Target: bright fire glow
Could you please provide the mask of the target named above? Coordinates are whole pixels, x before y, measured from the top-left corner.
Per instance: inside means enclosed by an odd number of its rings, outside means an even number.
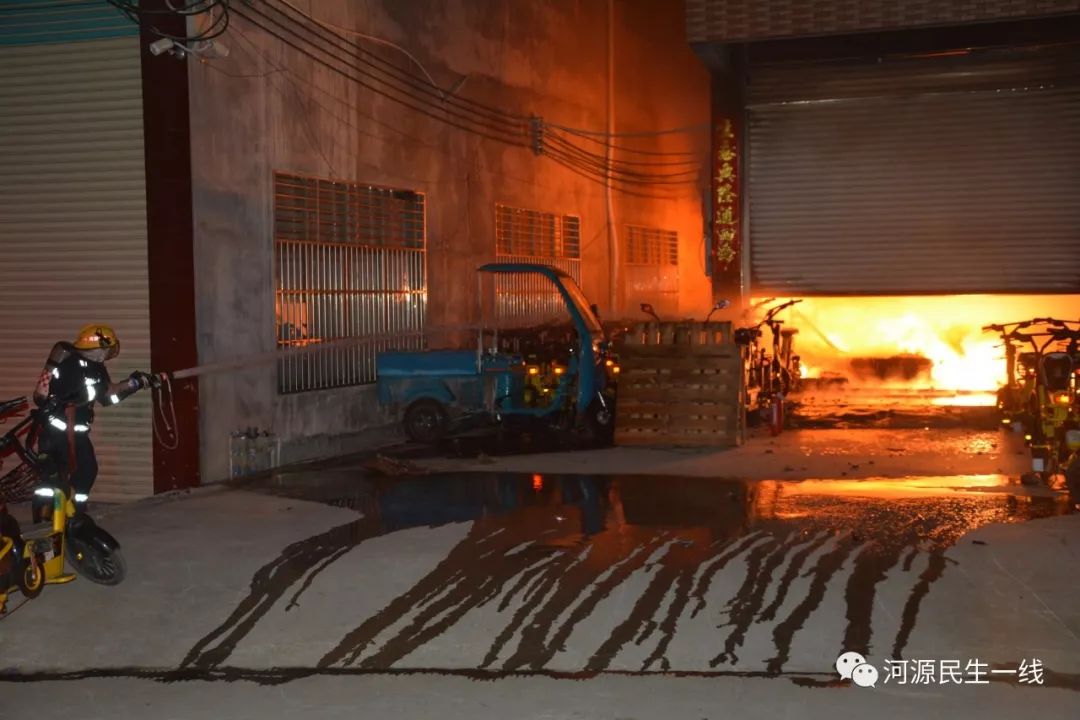
[[[1047,296],[968,295],[964,296],[899,297],[842,297],[808,298],[780,315],[786,326],[799,328],[795,348],[812,378],[828,372],[851,376],[851,360],[859,358],[917,355],[933,362],[929,378],[921,377],[907,383],[901,381],[886,384],[912,385],[950,391],[993,391],[1005,381],[1004,352],[998,335],[980,330],[986,324],[1020,321],[1038,316],[1051,316],[1068,320],[1080,320],[1080,295]],[[784,300],[778,297],[770,306]]]

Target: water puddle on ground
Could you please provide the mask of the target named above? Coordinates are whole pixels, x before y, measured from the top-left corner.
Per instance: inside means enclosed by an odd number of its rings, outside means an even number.
[[[736,668],[742,646],[752,624],[769,626],[775,651],[762,671],[782,674],[795,637],[822,602],[831,583],[844,582],[842,615],[847,623],[837,645],[858,651],[871,647],[875,591],[888,575],[900,574],[909,588],[898,631],[873,638],[876,648],[900,657],[915,625],[922,600],[949,566],[946,550],[966,532],[992,522],[1019,522],[1069,513],[1070,505],[1063,496],[1029,497],[991,490],[1006,484],[1000,475],[892,480],[748,481],[675,477],[560,476],[473,473],[378,479],[356,471],[322,470],[316,473],[286,473],[257,485],[256,491],[355,509],[362,516],[290,546],[253,576],[249,593],[226,620],[190,649],[182,667],[206,671],[222,665],[264,613],[280,601],[292,605],[338,559],[368,538],[409,529],[470,522],[466,536],[450,548],[436,568],[375,615],[361,619],[325,655],[318,667],[377,670],[394,667],[429,643],[455,631],[455,625],[475,609],[498,607],[490,647],[478,670],[544,671],[578,627],[590,625],[603,599],[634,585],[636,596],[610,633],[588,650],[583,673],[625,666],[625,653],[650,648],[640,672],[673,670],[667,651],[681,622],[702,613],[724,617],[708,669]],[[738,565],[735,586],[714,587],[725,567]]]

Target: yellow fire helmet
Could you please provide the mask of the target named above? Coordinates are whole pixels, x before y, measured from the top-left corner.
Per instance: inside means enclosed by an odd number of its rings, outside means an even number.
[[[80,330],[73,346],[80,350],[107,350],[106,357],[111,358],[119,354],[120,346],[119,340],[114,330],[107,325],[91,324],[84,327]]]

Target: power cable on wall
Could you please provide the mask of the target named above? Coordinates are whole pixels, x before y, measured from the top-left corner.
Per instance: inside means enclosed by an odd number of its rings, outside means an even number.
[[[415,94],[417,78],[328,30],[323,24],[283,0],[279,2],[301,19],[315,25],[317,30],[305,25],[306,35],[293,30],[279,18],[275,19],[264,13],[259,13],[262,20],[272,23],[281,31],[291,34],[291,40],[285,40],[296,50],[298,43],[310,46],[314,39],[328,42],[335,38],[348,44],[350,48],[343,48],[339,41],[337,48],[364,62],[367,69],[348,62],[350,69],[381,83],[415,101],[424,101]],[[661,165],[656,161],[633,160],[623,164],[615,164],[559,136],[557,141],[562,143],[561,152],[545,151],[547,155],[560,158],[563,164],[569,164],[588,177],[599,180],[605,179],[609,169],[625,183],[646,185],[671,183],[679,173],[650,174],[626,165]],[[450,112],[461,122],[479,124],[487,130],[497,132],[504,129],[507,122],[511,123],[515,131],[521,127],[521,116],[476,102],[454,97],[450,103],[459,112]],[[373,75],[375,61],[387,66],[381,76]],[[427,93],[442,92],[428,84],[418,88]],[[670,164],[700,164],[692,160],[673,160]],[[398,87],[393,81],[404,79],[412,81],[405,87]],[[687,176],[696,175],[696,170],[680,174]],[[323,65],[329,65],[325,58],[317,58]],[[675,157],[686,158],[685,154],[675,153]]]
[[[437,101],[442,106],[451,107],[463,114],[471,114],[479,121],[503,126],[503,129],[520,132],[528,121],[526,117],[499,108],[456,96],[449,96],[432,83],[428,83],[371,52],[337,32],[330,30],[308,15],[298,11],[291,5],[282,1],[266,3],[279,19],[303,29],[307,34],[344,52],[356,62],[366,66],[367,70],[361,70],[372,79],[418,98]],[[265,19],[274,21],[268,14],[252,8]],[[276,3],[285,6],[285,11],[276,8]]]
[[[410,53],[385,41],[412,59],[427,77],[422,78],[369,51],[340,33],[345,29],[317,19],[286,0],[268,0],[231,7],[226,0],[167,0],[170,10],[138,11],[137,5],[129,0],[107,0],[142,26],[158,34],[152,18],[171,12],[188,17],[209,13],[210,27],[202,33],[177,40],[184,42],[200,42],[220,35],[228,25],[231,12],[326,69],[371,92],[439,122],[480,137],[516,147],[531,147],[536,155],[544,155],[581,176],[624,192],[637,187],[697,184],[701,165],[691,152],[671,152],[633,148],[608,141],[612,137],[653,136],[690,132],[699,126],[635,133],[599,132],[549,123],[444,92]],[[613,150],[645,156],[649,158],[613,159]],[[602,155],[577,141],[601,146]],[[328,168],[334,168],[319,147]],[[290,72],[289,82],[297,89]],[[373,38],[356,32],[355,36]],[[198,44],[190,50],[198,52]]]
[[[176,6],[169,0],[164,0],[168,9],[144,9],[139,2],[128,0],[105,0],[128,18],[131,22],[157,36],[180,44],[187,52],[200,53],[200,47],[221,36],[228,30],[230,18],[228,0],[179,0]],[[186,22],[188,18],[196,18],[202,15],[208,16],[209,24],[205,29],[193,35],[176,35],[161,30],[154,22],[157,17],[178,16]],[[219,11],[215,18],[215,10]]]
[[[580,139],[600,146],[604,148],[610,147],[621,152],[646,156],[673,157],[687,157],[686,163],[694,162],[693,158],[700,156],[700,151],[681,151],[657,150],[634,148],[624,144],[611,142],[607,139],[597,136],[574,133],[568,133]],[[546,124],[546,129],[548,133],[568,132],[560,127],[552,124]]]
[[[561,130],[571,134],[589,137],[617,138],[640,137],[650,137],[677,134],[704,133],[710,131],[710,126],[707,122],[694,125],[651,131],[640,131],[606,132],[570,127],[564,125],[549,123],[550,127]]]
[[[691,165],[699,165],[700,161],[694,157],[681,160],[665,160],[643,159],[639,160],[629,159],[620,159],[618,164],[645,167],[667,168]],[[557,132],[548,130],[544,136],[572,148],[584,155],[595,158],[603,162],[608,161],[608,157],[593,152],[575,144]],[[619,146],[607,146],[614,150],[620,150]]]
[[[273,89],[286,101],[296,102],[296,92],[289,92],[274,83],[272,76],[279,73],[287,76],[293,89],[303,87],[323,95],[329,100],[341,105],[374,124],[401,138],[397,140],[359,125],[318,101],[309,93],[306,97],[307,101],[319,108],[330,117],[361,134],[382,142],[397,142],[408,148],[423,147],[446,155],[458,163],[467,165],[490,175],[526,186],[553,188],[535,179],[527,179],[501,171],[497,172],[485,167],[477,161],[461,157],[446,148],[423,137],[409,133],[394,125],[383,122],[364,112],[370,109],[349,102],[340,95],[292,73],[288,68],[279,66],[235,25],[231,32],[236,35],[241,48],[248,47],[247,53],[257,62],[260,58],[269,69],[262,72],[244,73],[231,72],[223,69],[220,62],[211,62],[200,58],[200,64],[216,73],[235,79],[254,79],[269,78]],[[456,183],[456,179],[442,180],[399,175],[387,172],[384,166],[367,162],[351,151],[338,147],[338,151],[360,163],[402,181],[417,181],[427,184]]]
[[[357,37],[379,45],[393,49],[405,56],[418,68],[433,87],[439,88],[431,74],[415,56],[406,49],[390,41],[352,29],[322,20],[302,11],[302,10],[286,0],[281,0],[282,4],[289,6],[296,12],[305,16],[314,22],[327,28],[349,36]]]
[[[593,164],[602,171],[609,168],[612,174],[661,181],[670,181],[679,178],[683,178],[682,183],[688,177],[697,175],[699,171],[695,168],[674,172],[665,172],[661,173],[641,171],[634,168],[627,168],[619,166],[608,158],[585,151],[574,145],[553,135],[545,136],[553,141],[550,147],[561,150],[587,164]]]
[[[518,141],[508,136],[499,136],[481,128],[472,127],[465,121],[453,115],[443,117],[399,94],[391,94],[381,90],[369,81],[357,76],[316,54],[319,50],[310,50],[297,43],[301,41],[291,39],[274,30],[267,21],[262,22],[241,12],[234,10],[237,15],[259,29],[329,70],[384,98],[391,100],[430,118],[459,129],[479,135],[500,143],[520,146],[524,146],[524,135]],[[346,63],[346,66],[355,71],[354,67]]]

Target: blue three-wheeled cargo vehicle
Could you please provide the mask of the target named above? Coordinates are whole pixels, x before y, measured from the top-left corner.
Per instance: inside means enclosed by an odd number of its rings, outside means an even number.
[[[481,323],[475,348],[463,349],[382,352],[377,356],[377,383],[380,402],[397,413],[410,440],[434,444],[467,420],[484,419],[512,428],[543,427],[572,432],[599,444],[611,440],[614,422],[615,382],[619,369],[596,313],[571,275],[547,265],[519,263],[493,263],[478,267]],[[562,315],[553,322],[531,325],[529,315],[520,311],[538,302]]]

